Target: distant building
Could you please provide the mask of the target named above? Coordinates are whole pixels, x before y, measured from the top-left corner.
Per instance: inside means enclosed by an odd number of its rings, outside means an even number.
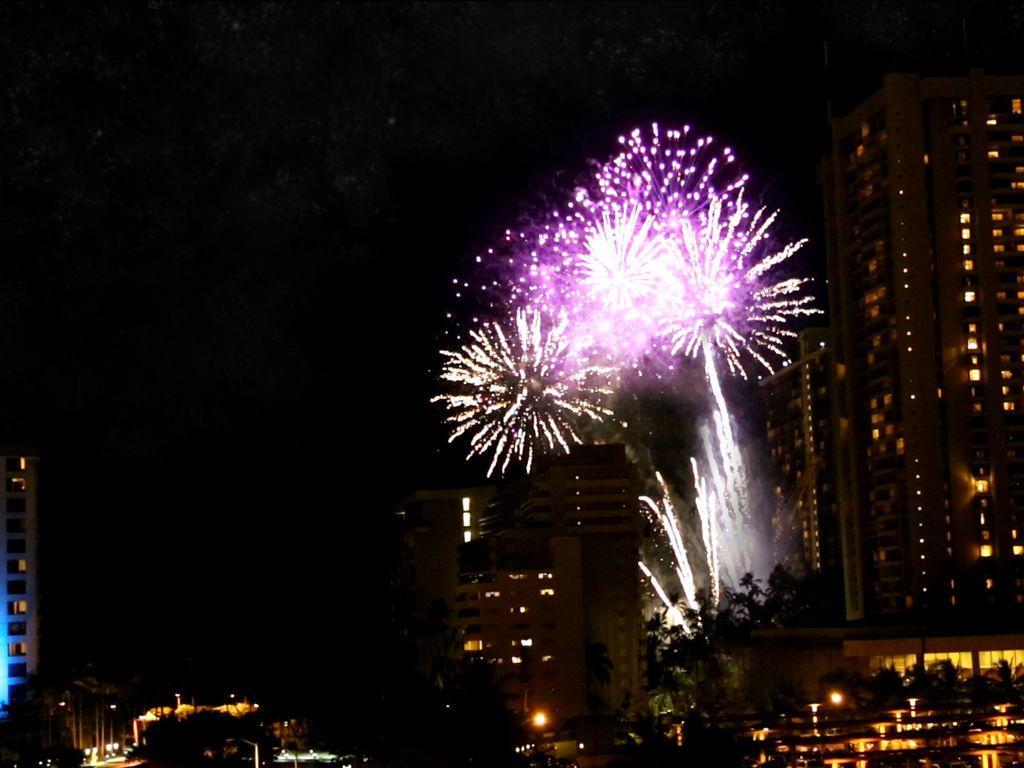
[[[4,468],[4,483],[0,499],[0,519],[4,520],[0,532],[4,562],[2,586],[3,593],[4,621],[0,628],[0,707],[5,707],[24,695],[29,676],[37,671],[39,656],[39,608],[37,588],[38,560],[37,494],[38,486],[38,459],[26,450],[8,448],[0,450],[0,460]]]
[[[1024,109],[1024,76],[993,76],[974,69],[966,77],[926,78],[913,75],[888,75],[879,91],[832,125],[833,149],[823,166],[836,391],[836,477],[843,543],[847,617],[869,619],[901,614],[1001,610],[1024,603]]]
[[[494,485],[454,489],[417,491],[404,501],[397,512],[402,546],[397,569],[398,591],[408,603],[401,608],[415,616],[421,615],[435,602],[443,602],[451,609],[454,605],[458,580],[457,552],[460,545],[478,536],[481,518],[496,490]]]
[[[587,714],[607,714],[636,705],[640,691],[641,611],[638,569],[639,525],[637,512],[638,476],[621,445],[577,446],[570,455],[543,459],[514,500],[496,499],[498,510],[486,535],[461,547],[457,620],[462,630],[464,651],[496,665],[516,708],[526,715],[542,713],[555,721]]]
[[[821,573],[836,600],[842,600],[842,556],[834,474],[831,387],[829,381],[831,362],[828,328],[814,328],[803,331],[799,338],[799,355],[792,364],[761,381],[767,413],[767,443],[774,472],[776,505],[774,528],[777,560],[795,566],[797,571]]]

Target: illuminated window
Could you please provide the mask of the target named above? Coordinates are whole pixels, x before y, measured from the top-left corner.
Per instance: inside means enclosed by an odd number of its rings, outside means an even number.
[[[470,509],[471,497],[462,497],[462,508],[463,512],[468,512]]]
[[[524,614],[528,612],[528,607],[526,606],[519,606],[518,611],[520,614]]]
[[[28,611],[27,601],[21,600],[11,601],[8,604],[8,615],[25,615]]]
[[[1024,555],[1024,546],[1017,544],[1012,546],[1012,551],[1014,556],[1019,556]]]
[[[963,240],[969,240],[971,235],[969,228],[962,228],[961,232],[961,236]]]
[[[1024,142],[1024,135],[1014,135],[1010,138],[1012,142]]]
[[[1022,110],[1022,100],[1019,98],[1011,98],[1011,112],[1014,114],[1021,114]]]
[[[1003,211],[993,211],[991,217],[992,221],[1002,221],[1005,219],[1005,215]]]
[[[971,381],[981,381],[981,373],[980,369],[974,368],[975,369],[970,369],[969,373],[969,377]]]
[[[1024,181],[1018,181],[1014,180],[1016,181],[1011,181],[1011,188],[1015,190],[1020,190],[1024,189]]]
[[[985,578],[985,587],[988,591],[989,590],[993,589],[994,583],[993,579],[989,578]]]
[[[1003,369],[1001,371],[1001,378],[1005,380],[1008,379],[1012,379],[1013,373],[1011,370]]]
[[[978,346],[977,337],[969,337],[967,340],[967,346],[968,350],[977,350]]]
[[[525,647],[530,647],[534,644],[532,638],[524,638],[519,641],[520,646]]]
[[[1003,411],[1015,411],[1015,401],[1003,401]]]
[[[876,428],[872,430],[872,436],[873,440],[877,440],[876,441],[880,439],[880,433],[879,429]]]
[[[1015,227],[1014,230],[1014,235],[1017,237],[1024,237],[1024,227]]]
[[[542,662],[549,662],[553,659],[553,655],[544,655],[540,658]]]
[[[990,158],[999,158],[999,152],[997,148],[993,148],[988,150],[987,155]]]
[[[980,479],[975,481],[975,489],[977,493],[987,493],[989,490],[989,480]]]
[[[970,255],[972,251],[971,252],[971,248],[970,244],[964,244],[962,248],[962,251],[964,255]]]
[[[464,651],[471,652],[480,652],[483,648],[482,640],[477,639],[475,640],[468,640],[464,642]]]
[[[516,656],[512,656],[511,659],[511,663],[514,664],[520,664],[522,663],[522,659],[520,657]]]
[[[7,479],[7,490],[10,492],[18,492],[25,491],[26,487],[26,479],[23,477],[11,477]]]
[[[9,560],[7,564],[7,573],[12,574],[23,573],[27,572],[27,561],[23,559],[18,559],[16,560]]]
[[[554,589],[550,588],[544,588],[540,590],[540,595],[545,596],[550,596],[554,595]]]
[[[24,642],[12,642],[8,644],[8,657],[18,657],[27,655],[27,644]]]
[[[6,467],[7,471],[20,471],[26,469],[26,461],[25,457],[8,457],[6,461]]]
[[[974,270],[974,261],[971,259],[965,259],[963,262],[963,267],[965,271],[970,271]]]
[[[463,533],[464,542],[467,543],[471,541],[472,537],[472,532],[466,529]]]
[[[500,597],[500,591],[488,591],[484,593],[484,598],[493,598]]]
[[[539,572],[536,577],[541,580],[548,579],[554,579],[554,574],[550,572]]]
[[[983,544],[980,548],[980,556],[984,558],[988,558],[992,556],[993,552],[992,546],[988,544]]]
[[[463,512],[462,521],[463,527],[471,527],[471,513],[467,512]]]

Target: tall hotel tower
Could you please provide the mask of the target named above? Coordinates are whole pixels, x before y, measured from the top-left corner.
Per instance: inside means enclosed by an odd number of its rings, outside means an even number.
[[[823,164],[837,423],[837,477],[847,614],[851,620],[903,613],[990,612],[1024,603],[1024,213],[1024,76],[993,76],[974,69],[967,77],[927,78],[911,75],[887,75],[880,90],[849,114],[833,121],[833,150]]]
[[[30,675],[36,672],[38,661],[38,599],[36,585],[37,563],[37,460],[30,452],[19,449],[3,448],[0,457],[4,471],[4,483],[2,495],[0,539],[4,561],[1,585],[3,614],[0,626],[0,718],[8,705],[23,695]]]

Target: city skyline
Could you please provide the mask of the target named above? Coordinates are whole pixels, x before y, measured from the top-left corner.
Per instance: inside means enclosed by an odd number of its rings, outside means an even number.
[[[58,676],[93,666],[127,675],[139,668],[161,679],[214,680],[220,689],[256,682],[285,700],[304,701],[322,670],[369,697],[389,652],[373,639],[389,615],[387,580],[368,577],[387,551],[391,510],[416,488],[478,487],[487,464],[464,463],[461,449],[446,447],[438,410],[431,405],[450,277],[523,212],[516,207],[548,179],[562,180],[577,161],[605,157],[608,137],[660,118],[689,124],[726,138],[765,186],[764,204],[785,210],[783,236],[810,237],[797,266],[815,277],[819,306],[826,307],[826,237],[816,173],[830,141],[827,116],[846,114],[880,88],[889,72],[963,76],[974,65],[1000,76],[1024,72],[1013,49],[1024,25],[1016,10],[941,3],[924,15],[905,2],[871,8],[831,2],[810,9],[796,4],[642,6],[318,6],[107,7],[94,15],[62,5],[45,15],[20,5],[0,10],[0,62],[12,81],[7,109],[0,296],[0,437],[32,444],[39,454],[42,669]],[[761,439],[765,412],[752,404],[758,387],[729,382],[745,434]],[[341,585],[343,610],[370,628],[342,635],[303,629],[326,623]],[[280,635],[252,629],[275,621],[299,629],[303,652],[282,659]],[[364,717],[359,696],[340,703],[320,691],[318,703]],[[93,631],[109,621],[118,632]]]

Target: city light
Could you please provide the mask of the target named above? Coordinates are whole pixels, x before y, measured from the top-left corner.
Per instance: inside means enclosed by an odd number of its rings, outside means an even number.
[[[533,726],[540,728],[546,726],[548,723],[548,717],[546,713],[542,711],[538,711],[533,714],[532,721]]]

